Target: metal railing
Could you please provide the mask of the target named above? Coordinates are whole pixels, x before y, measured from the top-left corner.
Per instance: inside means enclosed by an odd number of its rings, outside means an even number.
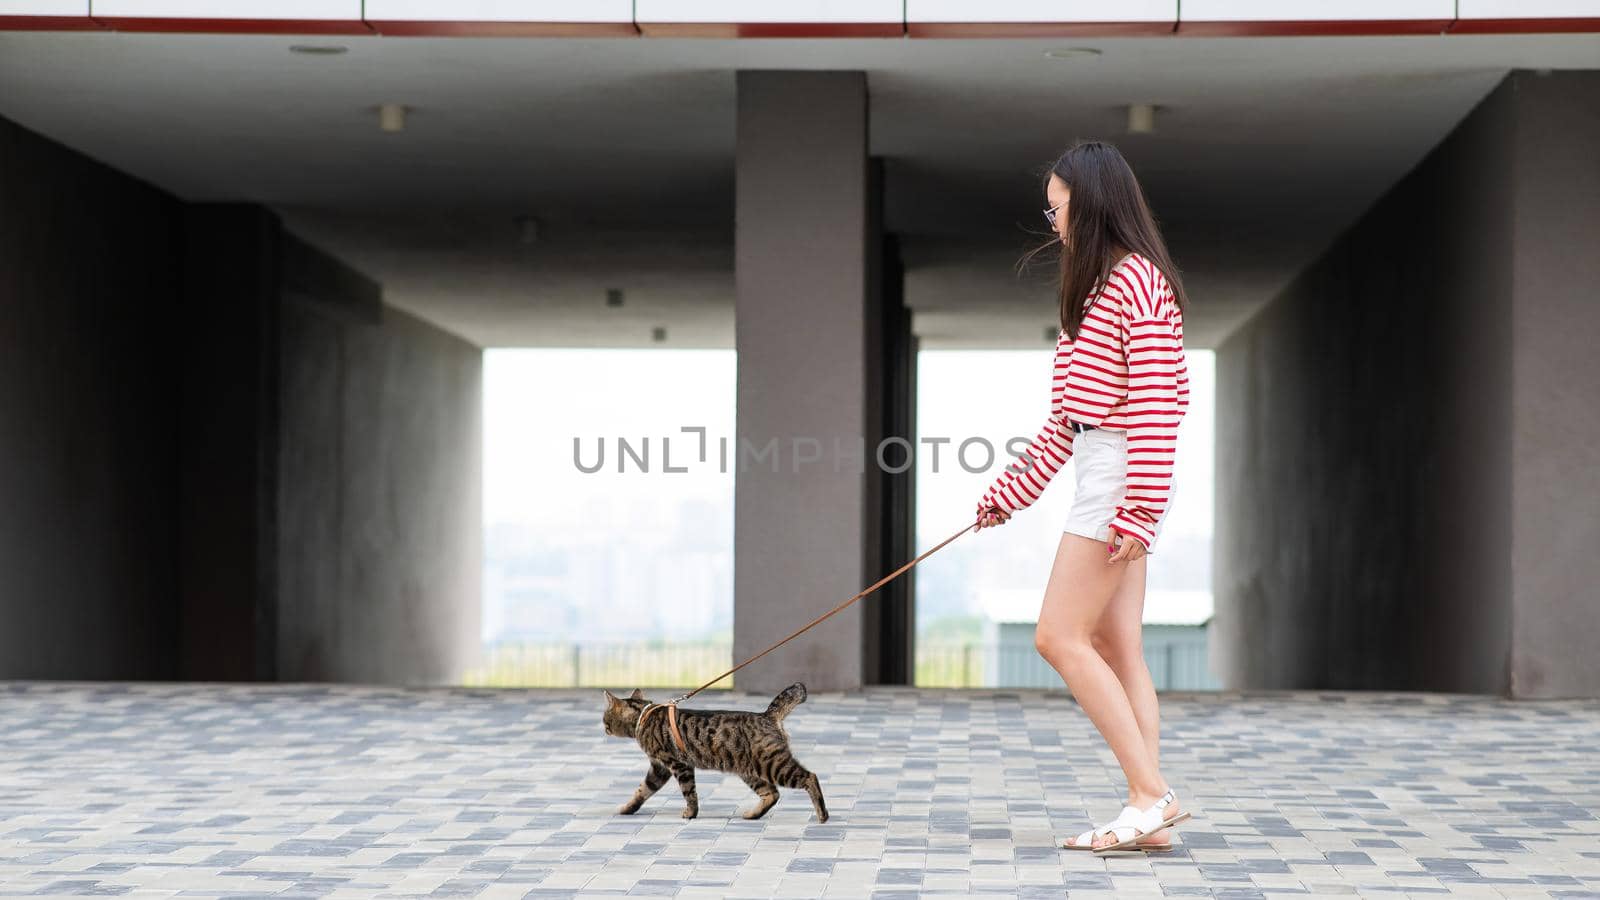
[[[917,644],[915,683],[920,687],[1011,688],[1065,689],[1061,676],[1043,660],[1033,646],[968,642],[941,644]],[[1207,648],[1204,642],[1147,640],[1143,651],[1156,690],[1213,690],[1221,687],[1208,670]]]
[[[674,688],[693,687],[733,665],[731,644],[726,642],[574,642],[504,643],[485,647],[483,665],[463,675],[462,683],[471,686],[510,687],[539,687]],[[978,642],[957,643],[919,643],[916,649],[915,684],[920,687],[990,688],[1064,688],[1061,678],[1031,647]],[[1207,669],[1204,643],[1159,642],[1145,644],[1146,661],[1157,690],[1204,690],[1217,688]],[[716,686],[733,687],[732,678]]]
[[[503,643],[484,647],[483,665],[464,674],[461,683],[471,686],[513,687],[692,687],[732,665],[732,648],[729,642],[649,642],[577,642]],[[727,687],[730,682],[720,682],[718,687]]]

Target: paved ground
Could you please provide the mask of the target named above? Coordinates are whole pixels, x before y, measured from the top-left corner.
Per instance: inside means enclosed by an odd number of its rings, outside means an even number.
[[[1124,790],[1114,760],[1066,693],[883,690],[813,697],[788,719],[799,757],[821,775],[834,819],[819,827],[802,792],[792,792],[760,823],[735,817],[751,796],[737,779],[701,776],[701,819],[680,820],[681,800],[671,784],[633,818],[613,814],[645,771],[636,746],[602,735],[598,691],[407,690],[351,687],[0,683],[0,894],[175,894],[183,896],[834,896],[1164,896],[1411,895],[1600,897],[1600,701],[1519,703],[1449,695],[1315,693],[1175,696],[1163,700],[1166,777],[1198,814],[1171,855],[1108,858],[1054,848],[1054,840],[1116,813]],[[767,698],[725,694],[704,705],[761,708]]]

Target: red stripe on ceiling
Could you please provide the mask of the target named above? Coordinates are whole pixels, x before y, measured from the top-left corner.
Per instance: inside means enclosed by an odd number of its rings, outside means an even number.
[[[699,23],[639,22],[637,27],[645,37],[777,38],[841,38],[864,37],[903,37],[906,27],[900,22],[868,23],[837,23],[815,22],[783,23]]]
[[[793,38],[894,37],[937,38],[1111,37],[1160,35],[1265,37],[1280,36],[1353,36],[1427,34],[1551,34],[1600,32],[1600,17],[1390,20],[1120,22],[918,23],[601,23],[452,21],[440,22],[383,20],[368,22],[345,20],[169,18],[0,15],[0,31],[86,31],[110,29],[134,32],[249,34],[382,34],[391,36],[624,37]]]
[[[1452,19],[1424,19],[1420,20],[1344,20],[1272,21],[1183,21],[1178,24],[1178,34],[1203,37],[1234,36],[1273,37],[1278,36],[1360,36],[1383,35],[1438,34],[1448,31]]]
[[[18,16],[6,15],[0,17],[0,31],[66,31],[103,30],[103,26],[89,16]]]
[[[1600,17],[1569,17],[1565,18],[1512,18],[1490,19],[1457,19],[1450,29],[1451,34],[1486,34],[1575,33],[1600,32]]]
[[[639,32],[632,22],[504,22],[482,21],[422,21],[368,20],[367,24],[379,34],[398,37],[419,36],[470,37],[476,36],[503,37],[638,37]]]
[[[1169,35],[1174,31],[1175,23],[1171,21],[1153,21],[1149,22],[1038,22],[984,23],[930,22],[908,23],[906,28],[907,36],[914,38],[1019,38],[1042,37],[1111,37]]]
[[[96,18],[117,30],[131,32],[249,34],[371,34],[372,30],[363,22],[346,20],[158,18],[100,16]]]

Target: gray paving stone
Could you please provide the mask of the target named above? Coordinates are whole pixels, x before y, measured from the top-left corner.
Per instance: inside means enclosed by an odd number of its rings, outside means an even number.
[[[737,818],[752,797],[735,777],[700,773],[701,818],[680,819],[681,799],[672,783],[633,818],[614,813],[645,773],[637,747],[602,735],[598,691],[505,691],[305,685],[0,683],[0,895],[270,897],[774,897],[1140,897],[1447,896],[1600,898],[1600,700],[1521,703],[1462,695],[1312,692],[1255,692],[1164,696],[1162,759],[1167,777],[1197,818],[1179,828],[1173,853],[1106,857],[1058,849],[1054,843],[1118,812],[1124,790],[1114,758],[1066,692],[873,690],[814,695],[787,720],[797,755],[821,776],[834,819],[818,825],[802,793],[792,791],[760,822]],[[760,709],[770,698],[722,692],[700,705]]]

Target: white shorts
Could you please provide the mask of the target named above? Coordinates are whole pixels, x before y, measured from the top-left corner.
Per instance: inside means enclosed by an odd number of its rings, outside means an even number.
[[[1110,524],[1125,496],[1127,457],[1127,440],[1125,432],[1097,427],[1074,435],[1073,454],[1076,481],[1075,496],[1063,531],[1104,542],[1111,540]],[[1161,526],[1171,508],[1176,491],[1174,487],[1169,489],[1168,502],[1154,528],[1158,539]]]

